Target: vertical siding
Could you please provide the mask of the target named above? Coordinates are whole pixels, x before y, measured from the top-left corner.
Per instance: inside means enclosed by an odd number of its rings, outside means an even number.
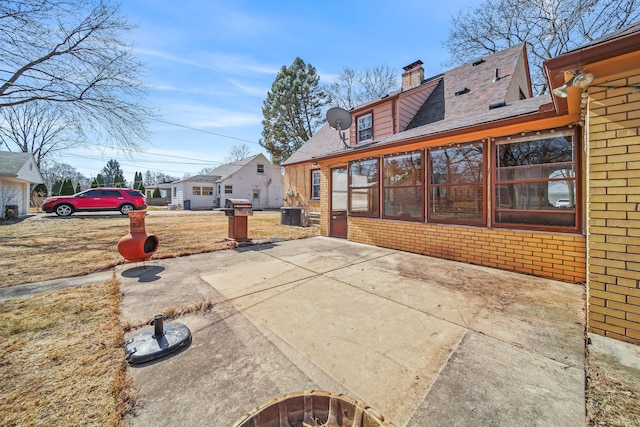
[[[407,126],[422,106],[437,85],[437,80],[429,84],[426,84],[416,89],[407,92],[400,95],[398,99],[397,123],[397,132],[401,132],[405,130]]]
[[[591,87],[589,91],[588,148],[587,206],[588,216],[587,242],[588,254],[588,327],[591,332],[635,343],[640,345],[640,93],[633,93],[633,86],[640,86],[640,70],[636,70],[636,75],[606,83],[611,86],[632,86],[608,91],[604,88]]]

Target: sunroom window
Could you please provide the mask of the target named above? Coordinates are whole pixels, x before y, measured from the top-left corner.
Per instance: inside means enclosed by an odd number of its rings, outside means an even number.
[[[422,152],[418,151],[413,153],[385,156],[383,160],[383,206],[384,216],[387,217],[409,220],[422,220],[423,216],[423,191]]]
[[[512,139],[498,142],[496,149],[495,221],[496,225],[512,225],[544,227],[577,227],[576,204],[576,156],[574,131],[565,131]]]
[[[349,164],[349,212],[353,215],[379,217],[379,159],[373,159],[354,161]]]
[[[428,221],[437,222],[469,224],[482,224],[486,223],[484,191],[485,187],[484,158],[485,147],[483,143],[470,143],[433,149],[428,151],[428,156],[430,175],[428,192],[429,196],[428,207]]]

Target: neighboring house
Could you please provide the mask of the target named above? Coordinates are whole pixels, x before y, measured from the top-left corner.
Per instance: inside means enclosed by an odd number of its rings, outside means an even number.
[[[31,184],[39,184],[44,182],[32,154],[20,152],[0,152],[0,217],[4,218],[5,212],[5,207],[9,205],[18,205],[18,215],[23,215],[28,214],[30,205]]]
[[[283,178],[280,166],[272,163],[262,153],[234,162],[220,166],[207,175],[198,175],[171,183],[171,204],[185,207],[185,200],[188,200],[187,205],[192,209],[202,209],[223,208],[227,199],[247,199],[251,201],[254,209],[268,209],[281,207],[283,203]]]
[[[165,206],[171,202],[171,182],[166,182],[150,186],[147,189],[145,186],[145,195],[147,199],[147,204],[151,206]],[[154,198],[153,195],[156,188],[160,191],[160,198]]]
[[[320,234],[574,283],[587,283],[589,295],[589,330],[640,344],[640,213],[640,28],[637,24],[545,63],[549,86],[555,89],[570,79],[572,72],[587,70],[596,76],[588,92],[571,85],[566,99],[548,94],[532,98],[525,45],[512,47],[478,59],[426,80],[420,60],[405,67],[400,90],[350,110],[352,122],[344,144],[336,131],[326,126],[284,162],[286,202],[320,212]]]

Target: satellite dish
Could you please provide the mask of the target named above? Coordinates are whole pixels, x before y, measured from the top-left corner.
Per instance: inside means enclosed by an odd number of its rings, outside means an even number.
[[[342,131],[350,127],[352,122],[351,114],[347,111],[341,108],[337,107],[333,107],[327,111],[326,116],[327,121],[331,127],[337,130],[339,134],[341,140],[345,145],[345,146],[349,147],[345,140],[345,135]]]

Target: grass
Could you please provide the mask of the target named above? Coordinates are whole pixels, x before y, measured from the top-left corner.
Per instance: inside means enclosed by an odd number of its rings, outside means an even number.
[[[121,298],[117,280],[113,279],[106,283],[43,294],[31,298],[9,300],[0,303],[0,388],[0,424],[8,426],[57,425],[117,426],[123,423],[124,415],[135,403],[126,374],[123,346],[123,333],[140,325],[120,324],[118,306]],[[116,248],[117,240],[129,232],[129,219],[118,215],[64,217],[40,216],[13,223],[0,224],[0,286],[80,275],[113,267],[123,261]],[[222,213],[201,213],[149,214],[146,219],[147,231],[158,236],[161,245],[153,258],[175,257],[227,248],[227,219]],[[586,363],[587,384],[586,397],[587,421],[588,426],[640,426],[640,384],[603,367]],[[296,239],[316,235],[317,229],[279,226],[279,212],[256,212],[249,220],[249,236],[255,239]],[[206,311],[212,304],[200,301],[185,307],[168,307],[162,312],[167,320],[190,312]]]
[[[593,364],[588,361],[586,369],[587,379],[586,401],[587,411],[587,426],[623,427],[640,426],[640,379],[618,372],[604,364]]]
[[[40,215],[18,222],[0,226],[0,287],[86,274],[110,268],[124,261],[117,249],[117,241],[129,232],[129,218],[112,213],[100,216],[76,215],[66,218],[61,218],[54,215]],[[169,258],[224,249],[230,246],[225,240],[228,235],[228,219],[222,212],[182,213],[163,214],[153,212],[146,217],[146,230],[159,238],[159,247],[153,259]],[[309,237],[317,233],[315,228],[292,227],[280,225],[280,212],[258,211],[248,221],[248,236],[255,239],[293,239]]]
[[[0,368],[0,418],[3,426],[59,425],[114,426],[121,424],[122,415],[132,403],[129,394],[130,385],[125,373],[123,330],[119,326],[119,308],[120,294],[118,282],[113,279],[106,283],[38,295],[30,298],[9,300],[0,304]]]

